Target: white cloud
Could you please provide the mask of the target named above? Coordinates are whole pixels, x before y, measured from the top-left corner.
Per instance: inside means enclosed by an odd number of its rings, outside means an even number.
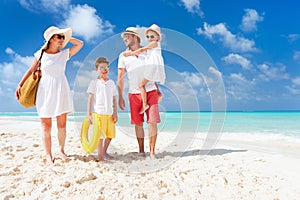
[[[20,4],[25,8],[33,12],[43,12],[54,13],[53,17],[59,17],[59,19],[64,18],[63,22],[58,26],[63,27],[72,27],[74,35],[84,38],[85,42],[91,42],[95,39],[102,36],[113,33],[114,26],[108,21],[101,18],[97,15],[97,10],[94,8],[87,5],[88,4],[82,5],[71,5],[71,0],[42,0],[38,1],[30,0],[19,0]]]
[[[71,0],[19,0],[19,3],[26,9],[32,12],[37,12],[37,13],[41,12],[56,13],[63,10],[67,10],[69,8]]]
[[[292,79],[292,83],[295,85],[300,86],[300,77],[297,77]]]
[[[296,88],[290,86],[286,86],[286,88],[291,94],[296,95],[300,94],[300,90]]]
[[[300,83],[300,77],[296,77],[291,80],[292,84],[293,85],[289,85],[285,87],[292,95],[296,95],[300,94],[300,87],[299,89]]]
[[[259,76],[265,81],[276,80],[285,80],[289,78],[289,75],[290,74],[286,73],[286,67],[280,63],[278,67],[271,67],[267,64],[262,64],[257,67],[261,70],[261,71],[263,74]]]
[[[33,56],[28,57],[23,57],[20,55],[16,53],[11,49],[7,48],[5,52],[10,55],[12,59],[11,62],[8,62],[0,63],[0,79],[2,84],[1,85],[3,84],[7,90],[8,91],[14,91],[17,85],[21,79],[23,75],[27,70],[30,66],[33,60]]]
[[[233,73],[228,77],[226,79],[226,91],[228,95],[229,96],[234,99],[237,100],[250,100],[256,97],[255,93],[255,81],[249,80],[244,77],[241,73],[235,74],[237,73]]]
[[[73,29],[74,34],[75,34],[82,37],[88,42],[100,36],[113,33],[113,30],[114,26],[108,21],[106,21],[100,18],[96,13],[96,9],[85,4],[86,5],[82,5],[72,6],[69,12],[66,16],[65,20],[62,24],[62,26],[67,27],[72,27]]]
[[[289,34],[287,37],[290,43],[292,43],[298,40],[299,38],[300,40],[300,34]]]
[[[257,29],[257,22],[259,22],[263,21],[263,16],[260,16],[257,12],[256,10],[252,9],[245,9],[245,15],[243,16],[242,21],[240,27],[243,31],[248,32],[256,31]]]
[[[237,51],[246,52],[256,51],[255,44],[256,43],[252,40],[247,39],[233,34],[227,29],[225,24],[224,23],[220,23],[216,25],[210,25],[205,22],[203,28],[199,28],[198,27],[197,32],[199,35],[203,35],[210,39],[211,41],[215,42],[215,39],[220,41],[223,45],[233,51]]]
[[[79,67],[80,68],[84,66],[84,63],[79,61],[73,61],[73,66],[75,67]]]
[[[250,69],[251,64],[249,60],[242,56],[238,54],[234,54],[232,53],[227,56],[222,58],[222,60],[229,64],[236,64],[241,65],[243,69]]]
[[[295,61],[300,60],[300,51],[295,51],[297,52],[294,52],[293,58]]]
[[[203,79],[200,74],[196,73],[184,72],[180,74],[184,77],[184,78],[186,82],[188,82],[193,86],[203,86],[204,84]]]
[[[214,67],[210,66],[209,68],[209,72],[214,75],[218,78],[222,78],[222,74],[219,70]]]
[[[204,14],[203,13],[200,8],[200,0],[181,0],[181,1],[188,12],[193,13],[195,13],[202,17],[203,17]]]

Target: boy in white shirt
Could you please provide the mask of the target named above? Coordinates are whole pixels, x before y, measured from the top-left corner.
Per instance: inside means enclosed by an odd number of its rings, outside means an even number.
[[[87,109],[90,123],[91,125],[93,123],[92,112],[92,107],[94,104],[94,112],[97,113],[100,126],[100,139],[98,147],[98,153],[99,161],[104,161],[106,160],[103,158],[110,159],[114,158],[108,154],[107,155],[107,150],[112,138],[115,138],[115,124],[118,119],[117,115],[116,92],[116,86],[114,81],[110,80],[107,76],[109,72],[109,61],[104,57],[99,57],[95,63],[96,67],[96,71],[98,71],[99,75],[97,79],[91,81],[87,91],[89,94]]]

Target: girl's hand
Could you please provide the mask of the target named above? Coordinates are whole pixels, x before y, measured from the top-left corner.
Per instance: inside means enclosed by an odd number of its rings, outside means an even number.
[[[123,56],[128,57],[128,56],[132,56],[132,52],[128,51],[126,52],[125,53],[124,51]]]

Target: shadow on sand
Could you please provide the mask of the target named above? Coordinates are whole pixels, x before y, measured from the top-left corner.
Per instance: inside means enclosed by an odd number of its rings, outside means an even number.
[[[172,157],[181,158],[179,157],[199,156],[206,156],[204,155],[211,156],[223,155],[226,154],[240,152],[245,152],[248,150],[241,150],[221,149],[215,149],[207,150],[196,149],[192,150],[175,152],[170,152],[166,151],[162,152],[156,154],[156,159],[163,159],[168,156]],[[135,152],[130,152],[123,154],[117,154],[119,153],[110,154],[115,158],[112,160],[117,161],[121,161],[125,163],[129,163],[133,161],[139,160],[143,160],[150,155],[149,154],[149,153],[142,154]],[[69,157],[75,160],[80,160],[84,162],[89,162],[91,161],[98,162],[98,158],[96,155],[90,154],[92,155],[69,155]]]

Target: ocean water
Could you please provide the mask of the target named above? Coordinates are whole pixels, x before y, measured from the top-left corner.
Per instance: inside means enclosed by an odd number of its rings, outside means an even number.
[[[272,139],[281,138],[286,138],[300,140],[300,111],[272,111],[267,112],[161,112],[161,122],[158,126],[159,132],[174,132],[178,134],[184,134],[188,132],[193,132],[199,134],[220,133],[226,136],[232,134],[236,137],[244,138],[247,136],[253,136]],[[37,113],[33,112],[2,112],[0,115],[0,119],[32,120],[39,121]],[[133,126],[130,123],[130,115],[127,111],[118,113],[119,120],[116,127],[127,129],[125,128]],[[86,113],[75,113],[68,116],[68,120],[77,122],[80,125]]]

